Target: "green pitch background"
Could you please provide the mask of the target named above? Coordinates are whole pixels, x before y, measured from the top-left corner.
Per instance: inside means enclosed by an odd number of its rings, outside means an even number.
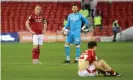
[[[31,55],[32,43],[2,43],[1,50],[2,48],[1,61],[1,70],[2,74],[1,76],[2,80],[133,80],[133,42],[118,42],[116,43],[98,43],[99,46],[97,48],[97,55],[99,59],[105,59],[114,69],[115,70],[121,73],[122,73],[122,77],[104,77],[101,75],[102,76],[92,77],[82,78],[77,75],[77,64],[73,64],[73,63],[69,64],[65,64],[61,63],[65,60],[64,46],[64,43],[44,43],[43,47],[41,49],[41,55],[40,59],[42,63],[43,64],[36,64],[38,65],[32,64]],[[75,47],[73,44],[71,47],[71,60],[73,61],[75,57]],[[81,51],[84,51],[86,48],[86,44],[88,43],[82,43],[81,46]]]

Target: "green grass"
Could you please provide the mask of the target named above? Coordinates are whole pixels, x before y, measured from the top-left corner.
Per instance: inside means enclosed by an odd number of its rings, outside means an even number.
[[[77,75],[77,64],[65,64],[61,63],[65,60],[64,45],[64,43],[44,43],[43,47],[41,49],[41,54],[40,59],[42,62],[42,64],[40,64],[36,65],[32,64],[31,55],[32,43],[2,43],[1,50],[2,48],[1,61],[1,70],[2,74],[1,76],[2,80],[133,80],[133,42],[119,42],[115,43],[98,43],[99,46],[97,48],[97,55],[99,59],[104,59],[117,71],[121,73],[122,73],[122,77],[105,77],[101,76],[93,77],[82,78]],[[72,45],[71,50],[71,60],[74,60],[75,56],[75,47],[76,46]],[[86,48],[86,44],[88,43],[82,43],[81,47],[81,51],[84,51]]]

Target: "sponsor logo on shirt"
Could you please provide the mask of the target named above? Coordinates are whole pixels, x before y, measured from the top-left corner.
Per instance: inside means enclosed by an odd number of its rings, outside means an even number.
[[[72,15],[70,18],[71,21],[75,21],[79,20],[79,16],[77,15]]]

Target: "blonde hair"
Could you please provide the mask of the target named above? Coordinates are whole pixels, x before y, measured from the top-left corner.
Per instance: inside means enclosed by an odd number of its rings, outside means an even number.
[[[36,7],[34,8],[38,7],[42,7],[38,4],[34,6]]]

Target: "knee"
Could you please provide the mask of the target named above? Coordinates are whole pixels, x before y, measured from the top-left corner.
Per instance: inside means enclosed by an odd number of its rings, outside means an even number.
[[[77,43],[76,48],[80,48],[80,44],[78,44]]]
[[[96,69],[101,69],[101,66],[99,64],[95,64]]]
[[[100,62],[98,63],[102,63],[106,62],[102,59],[98,61]]]
[[[103,63],[104,60],[101,59],[100,61],[96,62],[93,63],[97,69],[101,69],[101,67]]]
[[[98,64],[95,64],[95,67],[99,69],[100,65],[101,64],[96,63]]]
[[[39,48],[38,47],[34,45],[33,48],[35,49]]]
[[[65,43],[64,47],[65,46],[66,47],[70,47],[70,43]]]
[[[93,63],[97,69],[99,68],[100,64],[97,62],[93,62]]]
[[[100,59],[101,62],[104,62],[104,59]]]
[[[41,47],[38,45],[33,45],[34,50],[35,49],[39,49]]]

